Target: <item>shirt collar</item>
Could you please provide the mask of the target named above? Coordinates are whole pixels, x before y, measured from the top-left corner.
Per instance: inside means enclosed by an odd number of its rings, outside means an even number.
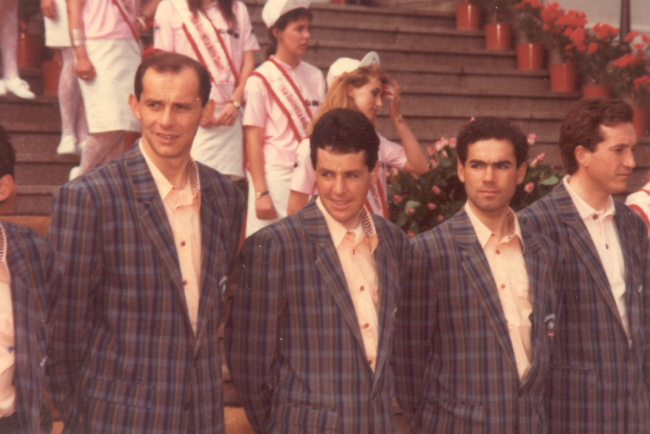
[[[280,60],[274,55],[272,56],[271,56],[276,63],[282,67],[288,72],[294,71],[298,69],[302,65],[302,61],[299,61],[295,69],[293,68],[288,64]]]
[[[563,183],[571,198],[580,216],[583,220],[592,219],[595,214],[602,218],[615,215],[615,208],[613,200],[610,194],[605,206],[602,210],[598,211],[585,202],[574,190],[569,183],[571,176],[567,174],[563,179]]]
[[[172,185],[160,171],[147,154],[140,144],[139,144],[141,152],[151,173],[160,195],[163,200],[168,196],[173,189],[180,191],[176,186]],[[194,160],[190,156],[187,167],[188,173],[188,184],[191,189],[190,202],[197,198],[200,191],[200,182],[198,168]],[[188,203],[179,203],[179,205],[188,205]]]
[[[485,248],[491,236],[495,235],[476,215],[472,210],[468,203],[466,203],[464,208],[475,231],[477,237],[482,248]],[[497,244],[506,243],[510,242],[515,236],[519,241],[523,252],[524,248],[520,226],[513,210],[509,207],[507,216],[508,222],[508,234],[503,239],[498,240]]]
[[[0,264],[6,264],[6,250],[7,250],[5,233],[3,225],[0,222]]]
[[[364,206],[361,212],[359,226],[353,230],[349,230],[331,216],[323,205],[319,195],[316,199],[316,203],[323,215],[334,244],[338,248],[345,236],[347,232],[354,232],[356,235],[356,241],[355,245],[360,243],[366,237],[370,243],[370,252],[373,253],[378,243],[378,239],[374,223],[370,214]]]

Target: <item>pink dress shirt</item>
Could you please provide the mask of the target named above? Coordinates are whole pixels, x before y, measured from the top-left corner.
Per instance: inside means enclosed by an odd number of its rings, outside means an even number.
[[[85,37],[88,39],[134,39],[131,29],[121,14],[119,9],[113,2],[113,0],[85,0],[82,10],[82,16],[84,27]],[[135,17],[140,8],[140,0],[116,0],[119,2],[124,2],[133,13],[131,20],[131,25],[136,29]]]
[[[241,1],[234,1],[233,6],[238,25],[235,30],[230,30],[228,24],[219,10],[216,2],[212,2],[207,9],[207,15],[214,25],[220,32],[236,70],[240,72],[243,61],[243,55],[245,51],[259,51],[259,45],[254,33],[246,6]],[[170,52],[180,53],[198,61],[195,53],[182,27],[183,21],[171,1],[163,0],[159,5],[156,11],[154,33],[154,48]],[[219,105],[229,102],[214,85],[210,97]],[[233,83],[225,83],[232,88]]]
[[[260,77],[250,76],[245,86],[245,94],[246,106],[242,122],[243,126],[256,126],[264,129],[263,145],[264,163],[287,168],[293,168],[296,161],[296,152],[299,145],[285,115],[269,94]],[[274,57],[292,79],[300,91],[314,115],[318,112],[321,103],[325,97],[325,82],[321,70],[307,63],[301,61],[295,69]],[[266,62],[256,70],[263,69]]]
[[[368,212],[363,208],[359,226],[353,230],[348,230],[331,216],[323,206],[321,201],[318,197],[316,202],[325,219],[335,247],[337,251],[356,313],[369,365],[374,373],[376,365],[379,323],[378,319],[379,303],[378,282],[374,254],[378,241],[374,225]]]
[[[201,256],[200,198],[200,183],[198,169],[193,159],[188,162],[188,180],[185,187],[181,190],[178,186],[173,186],[165,177],[151,160],[144,149],[140,146],[142,153],[149,168],[161,198],[172,229],[180,266],[188,312],[194,332],[196,333],[199,305],[199,299]]]
[[[520,379],[524,378],[530,369],[533,359],[531,339],[532,328],[530,318],[533,310],[526,267],[523,255],[523,244],[519,224],[513,211],[509,210],[508,217],[509,229],[507,235],[500,240],[491,230],[486,227],[472,211],[470,205],[466,204],[465,209],[473,226],[480,244],[485,254],[496,285],[505,317]]]
[[[12,415],[16,410],[16,392],[13,384],[15,364],[15,334],[11,288],[11,279],[6,257],[6,241],[4,230],[0,223],[0,417],[6,417]]]
[[[563,180],[564,185],[572,199],[574,204],[588,231],[595,246],[604,269],[626,334],[630,339],[629,322],[626,307],[626,300],[625,265],[617,230],[613,219],[615,212],[614,202],[611,196],[602,210],[597,211],[584,201],[569,184],[570,176],[566,176]]]

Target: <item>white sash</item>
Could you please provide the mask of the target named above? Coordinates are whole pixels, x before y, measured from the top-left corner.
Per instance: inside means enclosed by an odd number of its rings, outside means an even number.
[[[219,90],[225,99],[228,100],[232,94],[236,81],[236,77],[233,72],[229,63],[229,56],[225,48],[219,40],[219,35],[215,32],[217,31],[207,16],[203,13],[193,14],[189,9],[186,0],[171,0],[184,24],[184,28],[192,46],[200,61],[210,73],[213,83]]]
[[[384,187],[378,179],[375,183],[370,186],[368,194],[365,201],[366,208],[367,208],[375,214],[382,216],[387,219],[389,218],[388,208],[384,191]]]

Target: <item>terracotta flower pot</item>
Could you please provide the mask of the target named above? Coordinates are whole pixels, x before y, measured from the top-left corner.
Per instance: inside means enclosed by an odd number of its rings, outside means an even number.
[[[556,92],[572,92],[577,90],[577,65],[572,63],[562,63],[558,64],[551,64],[549,67],[550,77],[551,91]]]
[[[40,67],[41,54],[42,40],[41,35],[29,33],[21,32],[18,34],[17,45],[17,63],[19,68],[29,68],[36,69]]]
[[[507,50],[512,48],[511,39],[511,23],[486,23],[484,27],[486,42],[486,48],[492,50]]]
[[[330,3],[333,4],[346,4],[347,2],[347,0],[330,0]]]
[[[460,3],[456,5],[456,25],[457,29],[464,30],[480,30],[480,10],[478,5],[469,3]]]
[[[536,71],[544,69],[543,68],[545,50],[543,43],[518,43],[516,47],[518,70]]]
[[[611,86],[603,84],[588,84],[582,86],[583,98],[611,98],[612,90]]]
[[[42,60],[41,63],[41,68],[43,81],[43,85],[44,95],[49,96],[58,96],[58,87],[62,66],[61,60]]]
[[[639,106],[633,106],[634,117],[633,118],[633,125],[636,132],[637,137],[644,137],[648,135],[648,123],[649,111],[647,107]]]

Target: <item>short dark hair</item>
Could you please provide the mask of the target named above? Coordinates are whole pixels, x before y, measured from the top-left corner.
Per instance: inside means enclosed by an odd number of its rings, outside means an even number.
[[[631,123],[633,119],[633,111],[630,105],[620,100],[599,98],[589,98],[580,100],[573,104],[565,118],[561,128],[560,137],[560,149],[563,163],[568,174],[573,174],[579,169],[575,154],[576,147],[581,146],[592,152],[596,149],[597,144],[605,140],[601,125],[612,127],[622,123]]]
[[[189,68],[195,71],[199,80],[199,93],[203,107],[209,102],[211,86],[210,74],[204,66],[198,62],[184,55],[168,52],[159,52],[145,59],[139,66],[136,72],[134,86],[135,96],[139,102],[143,89],[143,79],[146,72],[150,68],[160,73],[170,73],[179,74],[184,68]]]
[[[274,29],[283,30],[291,23],[299,20],[302,18],[306,18],[311,22],[313,18],[312,12],[308,9],[304,8],[296,8],[280,16],[272,26],[267,30],[268,40],[268,45],[265,51],[266,58],[268,58],[276,53],[277,49],[277,40],[273,32]]]
[[[338,108],[330,111],[323,115],[314,126],[310,139],[311,160],[315,170],[317,163],[317,153],[319,148],[337,154],[347,154],[365,151],[365,163],[370,171],[374,169],[378,160],[379,138],[372,124],[367,117],[357,110]]]
[[[1,178],[8,174],[15,178],[15,168],[16,154],[14,149],[10,141],[8,133],[2,125],[0,125],[0,178]]]
[[[503,118],[495,117],[479,117],[465,125],[460,132],[457,138],[457,155],[463,167],[467,159],[469,145],[473,144],[479,141],[492,139],[501,140],[507,140],[513,145],[517,168],[526,161],[528,150],[527,138],[520,128]]]

